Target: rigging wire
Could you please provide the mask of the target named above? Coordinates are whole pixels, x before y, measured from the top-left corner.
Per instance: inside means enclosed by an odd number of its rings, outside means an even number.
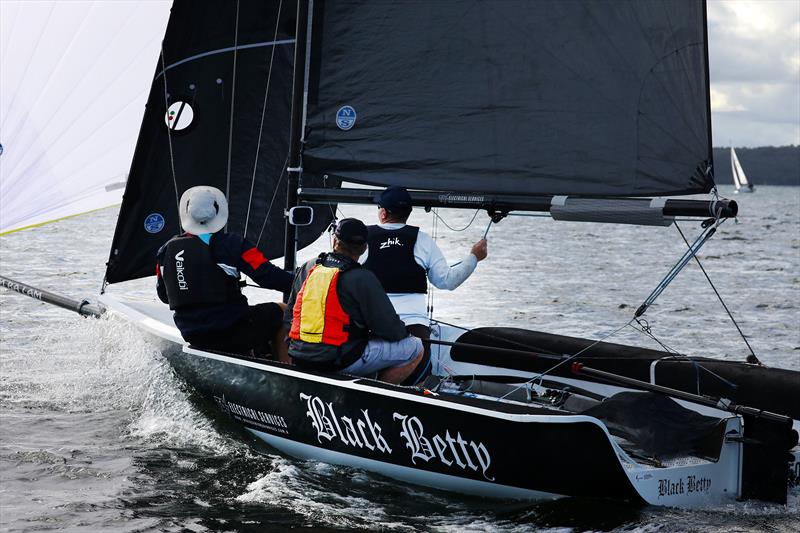
[[[654,341],[666,351],[672,354],[672,358],[688,362],[694,365],[696,381],[696,394],[701,396],[700,385],[700,378],[699,371],[702,370],[720,381],[726,385],[733,389],[737,389],[738,385],[716,373],[704,366],[696,360],[686,355],[681,353],[667,345],[654,335],[651,328],[645,319],[635,319],[641,329],[636,328],[631,325],[631,328],[640,333],[643,333]],[[663,357],[657,361],[667,360],[671,358]]]
[[[281,174],[276,182],[272,197],[259,233],[259,236],[256,242],[256,247],[258,247],[263,236],[264,230],[269,219],[271,212],[277,193],[280,189],[285,176],[286,169],[288,164],[289,156],[290,155],[287,150],[287,155],[283,165],[282,166]]]
[[[246,239],[249,221],[259,158],[260,148],[262,139],[266,109],[268,102],[268,98],[271,81],[271,76],[273,69],[275,50],[277,46],[273,44],[271,51],[263,102],[258,137],[256,147],[255,157],[246,217],[244,229],[244,235]],[[273,38],[273,42],[277,42],[277,37],[280,21],[283,0],[281,0],[278,7]]]
[[[435,288],[428,277],[426,272],[426,278],[428,290],[427,297],[426,306],[429,322],[433,322],[434,304],[434,292]],[[431,222],[431,237],[434,242],[436,242],[438,237],[438,223],[441,218],[438,214],[438,209],[434,207],[431,211],[433,215]]]
[[[529,380],[516,387],[501,397],[497,398],[497,401],[503,400],[508,396],[521,389],[524,388],[538,380],[541,384],[543,377],[553,371],[557,368],[571,361],[599,343],[603,342],[615,335],[627,327],[630,326],[634,319],[632,319],[628,322],[585,347],[574,354],[559,362],[543,372],[538,374]]]
[[[176,202],[176,213],[180,214],[180,196],[177,183],[175,168],[174,157],[171,133],[172,129],[177,125],[177,119],[174,125],[167,124],[167,133],[170,159],[171,171],[174,186]],[[169,97],[167,89],[167,83],[165,67],[164,41],[162,39],[161,48],[161,56],[162,70],[164,70],[164,96],[166,113],[168,113],[169,105]]]
[[[738,388],[737,384],[726,379],[690,357],[670,347],[654,336],[646,320],[642,319],[634,319],[626,324],[638,333],[643,333],[661,346],[667,352],[672,356],[659,358],[655,361],[672,359],[683,360],[693,365],[696,373],[696,387],[699,395],[700,391],[699,371],[703,371],[732,389]],[[434,323],[448,326],[465,331],[492,341],[499,341],[505,344],[512,345],[544,355],[559,356],[564,357],[568,355],[537,346],[502,337],[477,330],[468,328],[436,319]],[[569,360],[585,352],[602,341],[606,340],[611,336],[607,336],[587,346],[577,353],[569,357]],[[621,357],[607,356],[594,356],[590,358],[595,361],[613,361],[626,359]],[[555,366],[542,374],[536,376],[531,380],[521,385],[521,387],[552,371]],[[641,330],[632,325],[633,320],[640,324]]]
[[[694,259],[700,268],[706,279],[709,283],[724,309],[733,323],[750,352],[750,356],[746,357],[748,363],[761,365],[762,364],[754,352],[746,337],[715,286],[698,258],[695,254]],[[687,246],[691,246],[676,221],[675,226]]]
[[[233,65],[230,112],[229,129],[229,137],[228,154],[227,167],[226,190],[226,198],[230,203],[230,190],[231,168],[232,150],[233,128],[234,111],[236,80],[236,71],[238,47],[239,8],[241,3],[237,0],[235,20],[235,28],[233,58]],[[225,228],[227,232],[228,223],[226,221]]]

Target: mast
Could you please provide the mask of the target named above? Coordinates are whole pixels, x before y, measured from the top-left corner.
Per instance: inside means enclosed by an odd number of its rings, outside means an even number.
[[[288,210],[297,205],[297,192],[302,172],[301,161],[303,126],[303,109],[305,82],[305,67],[306,45],[308,25],[309,0],[298,0],[295,41],[291,118],[290,125],[290,147],[287,172],[288,179],[286,213],[284,259],[284,270],[293,271],[295,267],[297,243],[297,228],[289,222]]]
[[[711,109],[709,51],[708,26],[708,14],[707,1],[703,0],[702,10],[703,46],[704,71],[705,85],[705,101],[707,128],[707,134],[708,166],[707,175],[714,184],[713,143]]]

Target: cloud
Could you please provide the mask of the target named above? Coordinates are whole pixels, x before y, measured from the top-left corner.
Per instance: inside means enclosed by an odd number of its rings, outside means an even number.
[[[796,0],[709,0],[708,5],[709,56],[712,103],[712,128],[714,135],[714,145],[750,146],[800,144],[800,3]]]

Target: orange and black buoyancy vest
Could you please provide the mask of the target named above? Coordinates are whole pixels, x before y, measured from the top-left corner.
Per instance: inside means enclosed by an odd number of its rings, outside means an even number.
[[[345,263],[340,266],[324,266],[326,254],[322,254],[309,273],[303,284],[294,304],[292,326],[289,335],[291,339],[306,342],[340,347],[350,339],[351,331],[350,317],[343,309],[340,303],[337,288],[339,277],[346,271],[359,266],[356,262]],[[357,328],[351,328],[354,333]]]

